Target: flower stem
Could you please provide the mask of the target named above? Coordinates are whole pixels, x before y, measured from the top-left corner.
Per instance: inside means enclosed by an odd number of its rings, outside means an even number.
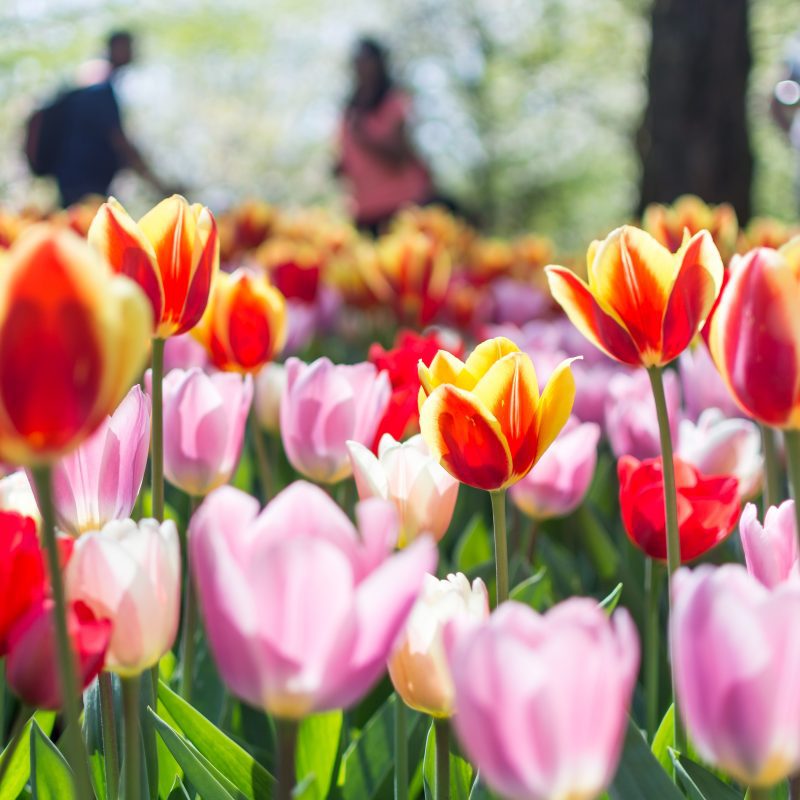
[[[659,725],[658,708],[659,660],[660,634],[659,617],[659,604],[661,589],[660,572],[659,565],[651,558],[647,558],[645,562],[645,649],[644,676],[646,707],[646,728],[648,736],[651,741]]]
[[[278,783],[276,800],[291,800],[295,782],[295,753],[298,729],[298,721],[289,719],[276,719],[277,747],[277,773]]]
[[[404,702],[400,696],[396,693],[395,698],[394,736],[395,775],[394,784],[394,800],[408,800],[408,763],[407,740],[407,710]]]
[[[164,340],[156,338],[152,340],[152,362],[151,387],[152,403],[151,426],[151,452],[152,516],[159,521],[163,521],[164,515],[163,441],[163,372]]]
[[[434,719],[434,724],[436,748],[436,787],[435,794],[436,800],[450,800],[450,757],[449,734],[449,721],[445,719]]]
[[[784,436],[787,455],[790,487],[792,496],[795,501],[795,508],[796,530],[799,541],[800,539],[800,431],[796,430],[786,430]]]
[[[746,796],[746,800],[770,800],[772,797],[772,790],[763,788],[754,787],[750,787]]]
[[[769,426],[760,422],[759,427],[761,432],[764,457],[764,481],[762,494],[763,506],[763,512],[765,515],[768,508],[779,503],[782,497],[781,486],[781,473],[778,455],[777,432]]]
[[[191,703],[193,683],[193,675],[197,625],[198,617],[197,596],[191,571],[188,553],[188,543],[184,534],[184,557],[183,561],[185,581],[184,593],[184,616],[182,644],[181,697]],[[200,499],[193,496],[190,499],[190,519],[196,509]]]
[[[140,800],[140,767],[139,704],[140,681],[142,675],[130,678],[121,678],[124,720],[124,744],[125,750],[124,765],[124,796],[126,800]]]
[[[496,606],[508,599],[509,589],[508,562],[506,523],[506,490],[502,489],[490,492],[493,520],[495,551],[496,581]]]
[[[253,446],[262,498],[265,504],[273,496],[274,490],[271,467],[263,434],[260,428],[254,407],[251,407],[248,423],[250,430],[250,436]]]
[[[105,765],[107,794],[109,800],[117,800],[119,785],[119,762],[118,741],[114,707],[112,678],[110,673],[103,671],[98,678],[101,708],[102,739]]]
[[[76,791],[80,798],[92,798],[85,745],[81,733],[79,696],[80,692],[76,669],[76,662],[68,632],[67,619],[67,606],[56,535],[55,518],[52,491],[52,472],[50,466],[40,466],[33,469],[33,473],[42,520],[42,536],[46,553],[54,606],[53,612],[56,635],[59,680],[62,693],[62,700],[67,723],[66,736],[66,751],[73,771]]]

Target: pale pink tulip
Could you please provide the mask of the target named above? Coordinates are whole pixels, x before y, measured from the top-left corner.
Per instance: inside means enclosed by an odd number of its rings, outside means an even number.
[[[323,489],[299,480],[277,495],[260,514],[255,498],[228,486],[211,493],[192,518],[189,533],[190,559],[211,648],[224,681],[236,696],[279,717],[298,719],[314,712],[349,706],[364,695],[384,671],[387,657],[417,597],[425,575],[435,567],[437,553],[432,537],[423,537],[393,556],[398,526],[395,509],[389,502],[371,498],[356,505],[357,529]]]
[[[33,519],[38,527],[41,523],[41,517],[36,499],[27,475],[24,470],[18,470],[0,479],[0,511],[12,511]]]
[[[597,462],[597,448],[601,431],[596,423],[578,423],[577,419],[571,418],[560,434],[531,472],[511,487],[509,493],[512,501],[523,513],[537,520],[568,515],[581,504],[589,488]]]
[[[489,616],[488,593],[485,584],[478,577],[471,585],[462,573],[448,575],[447,580],[438,580],[435,575],[426,575],[423,588],[388,663],[389,675],[396,690],[407,706],[436,717],[450,717],[454,711],[455,689],[444,647],[443,632],[446,625],[480,623]]]
[[[702,758],[749,786],[768,788],[800,770],[800,625],[800,581],[785,581],[770,591],[739,565],[729,564],[719,567],[701,566],[692,571],[682,568],[672,581],[673,605],[670,623],[671,650],[678,705],[692,743]]]
[[[700,343],[698,346],[685,350],[678,359],[678,366],[686,415],[693,420],[697,420],[703,411],[710,408],[719,408],[726,417],[742,417],[742,412],[733,399],[714,363],[706,346]]]
[[[271,433],[278,433],[280,429],[280,407],[281,399],[286,383],[286,369],[283,364],[272,362],[264,366],[255,377],[254,408],[260,427]]]
[[[398,512],[400,523],[398,546],[402,547],[423,533],[430,533],[438,542],[444,536],[451,521],[458,493],[459,482],[447,473],[431,456],[421,435],[417,435],[401,444],[389,434],[384,434],[379,444],[378,458],[365,445],[352,441],[347,442],[359,497],[363,500],[373,496],[392,501]]]
[[[391,386],[386,373],[377,371],[373,364],[335,365],[324,356],[308,365],[293,357],[286,362],[287,380],[280,406],[280,423],[283,445],[289,461],[304,476],[318,482],[335,483],[351,475],[351,467],[346,442],[351,440],[370,446],[391,397]]]
[[[110,521],[129,517],[141,488],[147,461],[150,438],[151,400],[135,385],[116,410],[88,440],[53,466],[53,494],[58,524],[66,532],[76,537],[89,530],[97,530]]]
[[[599,796],[614,776],[624,737],[628,709],[640,661],[636,630],[626,610],[617,610],[610,620],[593,599],[571,598],[542,615],[513,600],[502,604],[483,625],[458,635],[448,648],[456,692],[455,730],[466,754],[489,787],[505,797],[520,800],[591,800]]]
[[[740,496],[744,499],[752,498],[759,493],[763,478],[763,457],[761,453],[761,434],[755,422],[742,418],[726,418],[719,408],[710,408],[701,413],[696,424],[687,418],[680,422],[677,455],[694,466],[705,475],[732,475],[738,479]]]
[[[201,497],[230,480],[238,464],[243,444],[245,427],[253,395],[252,377],[237,374],[216,372],[208,375],[196,367],[187,371],[173,370],[166,375],[163,382],[164,412],[164,472],[167,480],[190,495]]]
[[[772,588],[790,577],[800,574],[798,567],[798,545],[794,504],[794,500],[787,500],[779,506],[773,506],[768,509],[762,526],[757,517],[757,507],[751,503],[746,505],[740,517],[739,528],[741,540],[748,572],[768,588]]]
[[[155,665],[172,646],[176,636],[180,611],[181,566],[179,540],[174,522],[168,521],[160,524],[154,519],[145,519],[137,523],[130,519],[108,523],[102,530],[84,534],[76,543],[65,573],[66,594],[70,600],[83,602],[100,618],[110,619],[112,626],[111,639],[106,656],[106,668],[123,676],[134,676]]]
[[[190,332],[176,336],[170,337],[165,341],[164,350],[164,374],[176,369],[188,370],[193,367],[205,369],[211,365],[206,348],[196,340]]]

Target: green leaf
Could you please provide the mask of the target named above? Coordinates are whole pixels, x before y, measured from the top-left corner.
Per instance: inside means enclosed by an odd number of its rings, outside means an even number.
[[[166,800],[191,800],[180,777],[176,777],[170,791],[166,796]]]
[[[275,779],[240,746],[234,742],[201,714],[162,682],[160,682],[158,692],[160,701],[186,738],[206,760],[213,763],[217,770],[238,789],[242,796],[250,800],[267,800],[272,797],[275,785]],[[170,746],[173,755],[185,771],[186,767]]]
[[[98,681],[94,681],[84,692],[84,712],[83,733],[85,738],[89,760],[89,768],[93,787],[97,796],[97,800],[106,800],[107,796],[104,749],[102,738],[102,715],[100,690]]]
[[[652,752],[665,771],[671,775],[674,769],[671,757],[669,752],[674,742],[674,705],[670,705],[661,722],[653,738],[652,747]]]
[[[32,724],[30,738],[30,771],[33,800],[77,800],[77,794],[74,786],[72,773],[64,757],[55,745],[34,720]]]
[[[615,587],[604,599],[599,602],[599,606],[604,609],[609,616],[613,613],[621,597],[623,588],[623,584],[620,582]]]
[[[159,788],[158,797],[166,799],[175,790],[176,781],[183,778],[183,773],[178,763],[161,737],[157,735],[156,739],[158,758],[158,774]],[[174,730],[180,730],[161,702],[157,703],[157,714]],[[149,719],[147,724],[152,724]]]
[[[15,800],[20,794],[27,783],[30,776],[31,755],[30,744],[30,734],[34,720],[46,737],[52,732],[56,715],[49,711],[37,711],[32,719],[27,722],[21,733],[19,743],[10,755],[11,762],[5,773],[0,790],[0,800]],[[8,746],[0,757],[0,765],[8,756],[9,748]]]
[[[552,590],[546,568],[543,567],[535,574],[520,583],[512,589],[509,595],[509,599],[523,603],[538,611],[542,611],[552,603]]]
[[[493,560],[493,547],[490,533],[482,514],[477,513],[470,520],[460,537],[454,551],[454,560],[457,571],[468,573],[478,566]]]
[[[298,785],[305,785],[302,792],[295,791],[295,796],[304,800],[324,800],[328,795],[339,751],[339,743],[342,727],[343,716],[340,710],[313,715],[303,720],[299,727],[296,754],[296,777]]]
[[[633,721],[629,719],[621,760],[614,780],[608,791],[610,800],[683,800],[683,797],[648,746],[642,734]]]
[[[679,779],[692,800],[743,800],[742,795],[705,768],[687,757],[670,750],[670,754]]]
[[[469,800],[474,782],[474,770],[469,762],[451,751],[449,760],[450,796],[451,800]],[[436,793],[436,747],[435,724],[432,720],[428,730],[424,758],[424,791],[426,800],[434,800]]]

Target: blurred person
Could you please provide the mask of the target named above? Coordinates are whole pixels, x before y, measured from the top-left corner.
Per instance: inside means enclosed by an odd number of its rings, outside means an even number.
[[[797,113],[800,108],[800,32],[790,40],[786,53],[784,71],[780,79],[775,85],[771,102],[771,113],[774,120],[785,133],[794,149],[800,153],[800,114]],[[800,184],[797,190],[800,194]]]
[[[362,38],[357,43],[353,57],[354,89],[345,107],[341,122],[339,137],[340,154],[336,172],[347,184],[352,212],[358,227],[377,233],[393,214],[404,205],[430,203],[436,197],[429,170],[415,150],[408,134],[407,125],[411,103],[409,96],[395,86],[390,73],[387,52],[380,43],[370,38]]]

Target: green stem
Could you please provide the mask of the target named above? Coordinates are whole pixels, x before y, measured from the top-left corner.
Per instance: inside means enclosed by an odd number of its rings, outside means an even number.
[[[72,767],[77,795],[82,798],[92,798],[85,745],[81,734],[80,713],[80,688],[77,677],[76,664],[67,625],[67,606],[56,535],[55,512],[52,493],[52,474],[50,466],[40,466],[32,469],[42,520],[42,536],[46,553],[54,607],[53,613],[56,636],[59,681],[67,724],[65,734],[68,759]]]
[[[112,678],[110,673],[103,671],[98,677],[101,708],[102,739],[105,765],[107,795],[110,800],[117,800],[119,785],[119,757],[117,732],[114,707]]]
[[[764,456],[764,481],[762,495],[764,515],[769,507],[776,505],[780,502],[782,494],[781,489],[781,472],[778,454],[777,432],[767,424],[759,423],[761,433]]]
[[[33,710],[23,705],[19,709],[9,733],[9,743],[3,751],[0,757],[0,787],[2,787],[4,777],[13,759],[14,754],[22,741],[24,729],[31,718]]]
[[[394,741],[395,770],[394,791],[394,800],[408,800],[408,790],[407,711],[405,704],[401,697],[396,693],[395,698]]]
[[[253,446],[262,498],[265,504],[273,496],[274,492],[272,473],[265,441],[257,419],[255,408],[251,407],[248,423],[250,430],[250,436]]]
[[[198,615],[197,597],[188,556],[188,545],[185,532],[183,538],[185,584],[184,609],[184,622],[182,644],[181,696],[187,701],[191,703],[193,683],[193,675]],[[190,496],[190,519],[199,503],[199,498]]]
[[[495,551],[496,581],[496,606],[508,599],[509,588],[506,522],[506,490],[502,489],[490,492],[493,520]]]
[[[770,800],[772,797],[772,790],[763,788],[754,787],[750,787],[747,793],[747,800]]]
[[[791,495],[795,502],[796,533],[800,541],[800,431],[796,430],[787,430],[784,434],[784,439],[786,448]]]
[[[164,515],[163,441],[163,372],[164,340],[156,338],[152,340],[152,357],[151,390],[152,401],[151,424],[151,452],[152,516],[159,521],[163,521]]]
[[[646,710],[646,727],[648,736],[651,742],[659,724],[658,707],[659,663],[660,636],[659,615],[659,605],[661,585],[659,566],[652,558],[647,558],[645,564],[645,595],[646,599],[645,624],[644,682],[645,686]]]
[[[434,724],[436,748],[436,785],[435,796],[436,800],[450,800],[450,756],[449,733],[449,721],[445,719],[434,719]]]
[[[140,682],[142,676],[121,678],[124,720],[124,743],[125,753],[123,767],[124,771],[123,780],[125,800],[140,800],[141,795],[140,784],[140,747],[139,724],[139,704]]]
[[[5,675],[4,660],[0,657],[0,749],[4,746],[6,741],[5,737],[6,729],[5,723],[6,703],[6,697],[7,693],[6,688]]]
[[[295,753],[298,729],[298,721],[289,719],[276,719],[277,747],[277,772],[278,784],[276,796],[276,800],[291,800],[296,780],[295,771]]]

